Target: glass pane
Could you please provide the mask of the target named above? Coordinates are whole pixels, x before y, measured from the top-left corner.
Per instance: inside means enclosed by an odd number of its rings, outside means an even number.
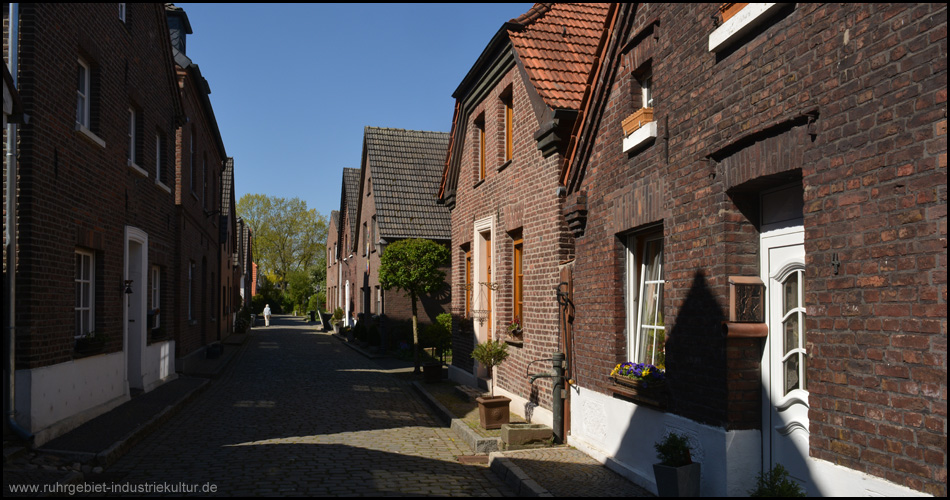
[[[783,323],[785,343],[783,354],[787,354],[791,350],[799,348],[799,319],[798,314],[793,314]]]
[[[82,279],[85,281],[91,281],[91,271],[92,273],[91,257],[87,255],[82,255]]]
[[[75,319],[75,330],[74,335],[79,336],[83,334],[82,327],[82,312],[77,310],[75,314],[76,314]]]
[[[77,308],[82,306],[82,283],[75,283],[76,287],[76,299],[74,305]]]
[[[82,333],[87,333],[92,330],[91,325],[90,316],[91,318],[91,312],[87,310],[83,310],[81,314],[82,314]]]
[[[75,262],[75,279],[78,280],[82,279],[82,255],[77,253],[75,256],[76,257]]]
[[[800,355],[796,354],[787,359],[784,364],[785,374],[785,395],[792,391],[799,388],[799,359]]]
[[[784,297],[784,313],[787,313],[793,309],[798,307],[798,272],[793,272],[787,279],[783,285]]]

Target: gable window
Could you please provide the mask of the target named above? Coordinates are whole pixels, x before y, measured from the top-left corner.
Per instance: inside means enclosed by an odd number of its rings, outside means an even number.
[[[94,304],[95,276],[94,264],[95,258],[93,253],[76,249],[75,254],[75,282],[76,296],[74,308],[75,316],[75,337],[82,337],[94,331]]]
[[[485,124],[484,112],[475,121],[477,140],[478,172],[479,170],[478,180],[482,180],[486,178],[486,147]]]
[[[632,99],[635,110],[632,114],[622,121],[622,126],[624,134],[623,151],[628,152],[638,149],[646,145],[657,136],[657,127],[654,115],[654,82],[650,63],[648,61],[644,66],[631,75],[630,81],[633,92]]]
[[[663,270],[663,239],[661,230],[637,233],[627,237],[627,304],[626,308],[628,321],[628,358],[634,362],[652,364],[661,368],[665,368],[665,327],[663,310],[664,288],[665,284]]]
[[[127,163],[130,168],[143,177],[147,177],[148,173],[138,165],[142,158],[141,148],[142,150],[142,119],[139,112],[133,107],[128,108],[129,118],[128,145]]]
[[[502,96],[502,101],[504,108],[504,161],[510,161],[513,157],[513,133],[514,127],[513,118],[513,98],[510,86]]]
[[[160,185],[165,190],[170,193],[170,190],[168,186],[167,175],[165,147],[166,143],[165,137],[161,132],[157,132],[155,136],[155,166],[156,170],[155,177],[156,183]]]

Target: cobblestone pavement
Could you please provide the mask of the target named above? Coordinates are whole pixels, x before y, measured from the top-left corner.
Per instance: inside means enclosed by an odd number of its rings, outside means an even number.
[[[603,498],[654,497],[655,495],[617,474],[582,452],[568,446],[556,447],[530,450],[508,451],[492,454],[494,460],[508,460],[507,475],[519,470],[538,486],[536,493],[547,494],[556,497],[599,497]]]
[[[121,489],[138,488],[135,494],[150,493],[160,486],[170,495],[215,493],[237,496],[379,496],[428,495],[451,496],[513,496],[512,491],[485,466],[459,464],[456,457],[470,453],[449,428],[443,427],[411,390],[406,381],[389,376],[380,366],[341,344],[338,340],[294,319],[275,317],[270,328],[258,328],[229,371],[199,398],[101,474],[86,476],[86,483],[118,484]]]

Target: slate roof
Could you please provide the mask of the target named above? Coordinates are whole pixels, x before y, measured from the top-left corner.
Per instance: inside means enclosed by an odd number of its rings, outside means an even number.
[[[356,240],[356,225],[357,212],[359,204],[360,169],[352,168],[343,168],[344,197],[341,200],[341,213],[345,208],[350,225],[350,235],[349,242],[354,245]],[[341,221],[340,232],[343,230]]]
[[[379,235],[389,241],[406,238],[420,238],[442,240],[451,240],[451,219],[449,210],[443,205],[437,203],[437,197],[448,146],[449,133],[366,127],[364,134],[364,172],[368,172],[375,204]]]
[[[510,21],[514,26],[508,30],[510,39],[531,81],[547,105],[553,109],[579,109],[586,87],[588,77],[604,27],[609,4],[557,4],[538,3],[522,16]]]

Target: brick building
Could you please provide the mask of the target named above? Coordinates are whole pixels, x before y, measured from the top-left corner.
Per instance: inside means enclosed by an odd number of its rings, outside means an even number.
[[[558,198],[559,170],[603,28],[606,4],[537,4],[525,14],[502,25],[454,93],[456,105],[447,160],[439,196],[452,213],[452,308],[454,317],[452,379],[474,386],[488,375],[469,357],[475,343],[501,339],[509,344],[510,357],[494,375],[495,393],[512,398],[511,409],[520,414],[533,408],[534,421],[552,423],[550,378],[529,385],[526,375],[528,368],[541,372],[552,365],[539,362],[559,349],[558,304],[555,293],[560,281],[559,265],[571,256],[571,233],[561,214],[563,201]],[[521,334],[508,332],[507,326],[517,317],[522,322]]]
[[[566,190],[564,216],[574,230],[573,327],[567,332],[570,375],[570,442],[642,485],[654,488],[652,445],[670,430],[686,434],[702,467],[702,495],[745,495],[759,472],[781,462],[811,495],[946,495],[947,378],[946,263],[946,5],[938,4],[744,4],[734,17],[722,19],[715,4],[612,4],[602,46],[561,175]],[[622,361],[648,362],[666,368],[667,389],[651,399],[612,384],[610,370]]]
[[[13,316],[15,332],[15,363],[15,421],[41,444],[128,400],[132,391],[147,391],[175,377],[171,354],[176,349],[173,339],[153,337],[149,323],[159,318],[152,311],[173,310],[176,255],[173,141],[183,109],[176,82],[164,7],[160,4],[21,4],[12,12],[4,9],[5,61],[15,69],[26,120],[18,128],[16,213],[15,282],[4,294],[15,299]],[[5,46],[11,29],[17,33],[17,47]]]
[[[236,244],[237,254],[237,264],[240,274],[238,281],[238,289],[240,297],[240,304],[235,308],[239,312],[242,307],[249,306],[251,299],[256,292],[254,288],[253,251],[253,232],[249,225],[246,224],[242,218],[237,218],[236,225],[236,230],[237,240]]]
[[[359,199],[360,169],[343,168],[340,209],[335,218],[331,217],[326,247],[331,254],[327,260],[327,270],[328,290],[327,299],[328,309],[332,314],[336,308],[341,308],[344,312],[343,325],[350,327],[355,319],[355,297],[357,286],[357,276],[353,251],[353,242],[356,238],[355,223]]]
[[[199,67],[185,54],[187,37],[193,31],[184,10],[170,4],[166,7],[178,82],[182,98],[185,121],[175,134],[174,193],[177,209],[174,221],[178,245],[175,264],[170,270],[175,276],[178,315],[174,317],[164,316],[176,340],[178,365],[181,370],[192,356],[203,356],[206,348],[230,333],[230,321],[222,314],[223,297],[230,295],[218,284],[227,282],[222,262],[223,238],[233,237],[233,233],[222,227],[228,220],[222,216],[222,177],[228,159],[209,98],[210,88]]]
[[[399,240],[411,238],[428,239],[448,246],[451,237],[449,212],[443,205],[437,204],[432,194],[437,190],[445,160],[448,141],[448,133],[370,127],[364,129],[364,140],[359,182],[358,205],[354,226],[356,230],[352,248],[356,281],[355,311],[358,318],[386,314],[385,328],[390,329],[401,323],[409,326],[412,316],[412,302],[402,290],[381,290],[378,274],[381,253],[387,245]],[[417,304],[419,324],[432,324],[440,313],[448,312],[449,294],[448,290],[420,298]]]
[[[327,269],[326,274],[326,310],[332,314],[339,305],[338,291],[339,289],[339,278],[337,265],[337,256],[336,247],[338,243],[337,237],[339,232],[340,214],[339,210],[332,210],[329,219],[327,230],[327,241],[325,245],[326,253],[326,257],[325,261]]]

